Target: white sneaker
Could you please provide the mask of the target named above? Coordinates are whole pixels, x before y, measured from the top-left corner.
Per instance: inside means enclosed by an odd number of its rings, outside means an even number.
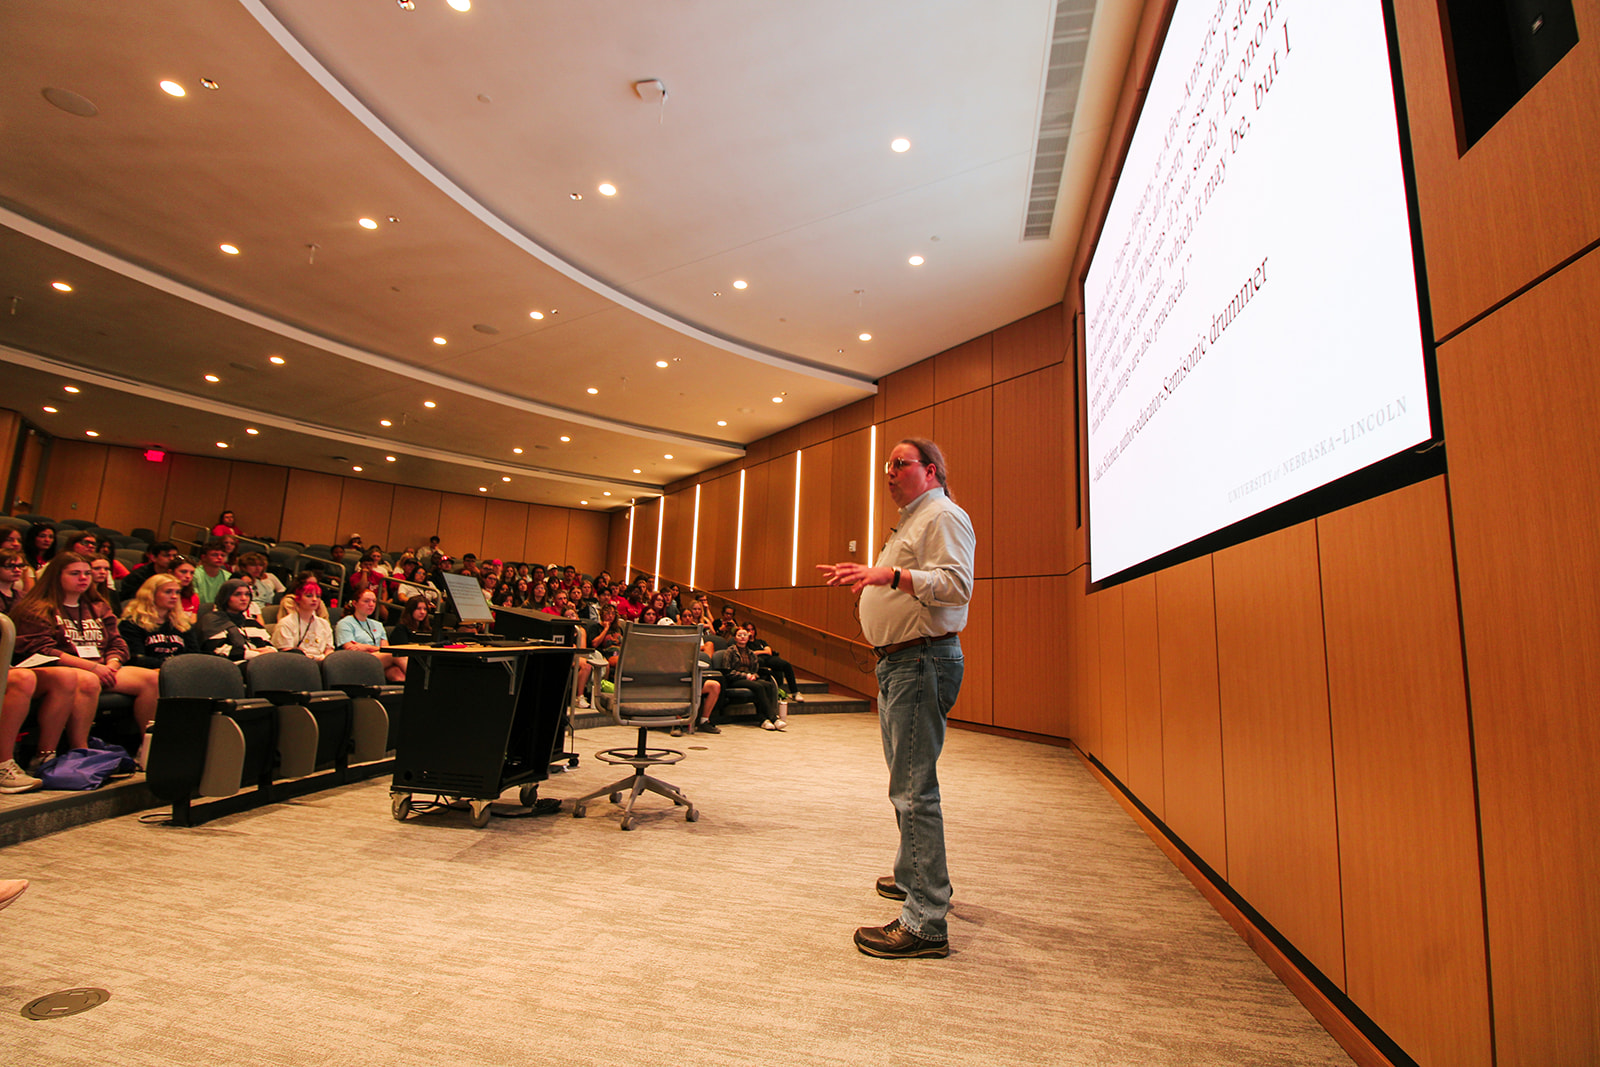
[[[778,726],[771,720],[763,720],[761,724],[762,729],[770,731],[777,730]]]
[[[588,700],[582,696],[578,696],[575,701],[575,708],[589,710],[591,706]]]
[[[787,729],[788,725],[787,719],[781,718],[777,720],[774,728],[779,731],[784,731]]]
[[[0,764],[0,793],[7,794],[23,793],[39,789],[42,785],[42,780],[27,774],[13,759]]]

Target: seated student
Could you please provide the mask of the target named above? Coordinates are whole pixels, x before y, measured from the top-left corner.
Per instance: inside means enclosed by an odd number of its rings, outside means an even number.
[[[90,560],[75,553],[61,553],[46,565],[33,589],[15,604],[12,614],[17,633],[15,657],[20,660],[34,654],[54,655],[58,664],[49,669],[71,668],[76,674],[77,700],[71,720],[75,731],[81,720],[84,734],[68,737],[74,748],[87,744],[87,732],[101,691],[121,693],[134,699],[133,715],[142,734],[155,717],[158,678],[154,670],[128,665],[130,653],[109,608],[94,589]],[[40,756],[52,755],[61,731],[57,728],[53,737],[40,730]]]
[[[0,548],[0,614],[9,614],[14,603],[22,594],[22,574],[27,560],[20,550]]]
[[[193,581],[195,591],[202,603],[214,603],[216,595],[224,583],[232,579],[228,566],[228,548],[224,541],[217,539],[207,542],[202,548],[198,566]]]
[[[120,615],[122,600],[116,590],[110,561],[99,555],[86,556],[90,561],[94,587],[111,610],[113,615]]]
[[[16,556],[21,562],[14,574],[9,573],[0,579],[0,597],[6,597],[6,604],[31,588],[33,572],[27,563],[27,558],[22,549],[22,532],[14,526],[0,527],[0,557]]]
[[[283,598],[271,639],[273,645],[280,650],[301,652],[313,660],[321,660],[334,649],[334,637],[326,604],[322,598],[322,588],[313,573],[307,572],[301,575],[292,593]]]
[[[195,563],[187,558],[182,556],[175,558],[171,573],[180,583],[180,606],[193,617],[197,619],[208,605],[202,603],[194,587]]]
[[[221,538],[225,536],[231,536],[236,539],[243,536],[242,530],[237,525],[234,512],[230,510],[224,510],[220,514],[216,524],[212,527],[211,534],[212,538]]]
[[[37,701],[36,732],[41,753],[32,761],[35,767],[54,754],[65,729],[68,749],[86,747],[100,689],[99,680],[86,672],[60,666],[30,668],[9,667],[4,704],[0,711],[0,793],[22,793],[41,788],[42,780],[25,771],[15,760],[15,744],[32,702]]]
[[[253,606],[249,582],[229,578],[223,582],[210,606],[200,617],[201,641],[203,650],[241,663],[261,655],[275,652],[270,635]]]
[[[727,666],[725,673],[728,679],[739,687],[750,691],[762,720],[761,727],[767,730],[786,730],[788,725],[778,699],[776,682],[760,676],[758,659],[748,646],[750,631],[741,627],[734,631],[734,644],[726,650]]]
[[[439,535],[435,534],[430,537],[427,545],[419,549],[416,554],[417,562],[424,568],[430,567],[436,556],[442,554]]]
[[[56,529],[51,525],[43,523],[34,523],[23,536],[23,550],[30,566],[36,575],[56,552]]]
[[[122,610],[119,631],[129,650],[131,665],[157,670],[174,655],[202,652],[198,629],[192,616],[181,607],[180,581],[172,574],[152,576]]]
[[[129,576],[131,570],[116,558],[117,545],[108,538],[100,540],[98,555],[110,562],[112,579],[118,585],[119,595],[121,582]]]
[[[256,552],[246,552],[239,557],[240,573],[235,575],[236,578],[250,582],[252,591],[252,601],[258,613],[271,604],[277,603],[286,591],[284,584],[277,576],[267,571],[268,561],[264,555]]]
[[[371,616],[377,605],[376,596],[371,589],[364,589],[350,602],[348,613],[341,618],[335,628],[335,642],[338,648],[366,651],[378,656],[389,682],[396,684],[404,682],[406,670],[406,659],[396,657],[383,650],[388,643],[383,625]]]
[[[74,530],[57,536],[55,552],[69,551],[78,553],[92,559],[97,555],[100,547],[97,535],[88,530]]]
[[[599,611],[599,626],[590,637],[589,646],[607,659],[608,671],[614,671],[622,638],[622,629],[619,616],[613,604],[603,604]]]
[[[0,758],[0,794],[17,794],[39,789],[43,784],[41,779],[28,774],[14,760],[14,749],[16,738],[27,715],[36,690],[38,676],[34,670],[26,668],[9,668],[3,704],[0,708]]]
[[[179,557],[179,549],[172,541],[159,541],[152,544],[146,549],[145,556],[146,562],[133,570],[119,584],[119,594],[124,601],[132,599],[147,580],[155,574],[171,572],[175,562]]]
[[[399,621],[390,635],[390,644],[395,645],[426,644],[432,640],[432,630],[431,603],[425,596],[417,595],[407,600],[401,613]]]
[[[762,675],[771,679],[780,686],[780,692],[787,692],[789,701],[803,702],[803,698],[798,690],[793,666],[787,661],[783,659],[760,637],[755,623],[749,622],[744,624],[750,635],[748,646],[757,656]]]

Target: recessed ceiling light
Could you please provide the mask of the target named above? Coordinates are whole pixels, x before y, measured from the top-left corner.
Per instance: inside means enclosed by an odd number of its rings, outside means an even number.
[[[894,139],[891,143],[891,149],[897,153],[905,153],[911,146],[909,139],[902,137]]]
[[[55,407],[47,405],[43,407],[43,411],[47,413],[58,413],[58,409]]]
[[[642,469],[634,468],[631,473],[638,474],[642,474]]]
[[[228,443],[224,441],[216,441],[216,447],[225,449],[229,447]]]
[[[224,243],[219,246],[221,251],[230,255],[240,255],[240,249],[235,245],[227,243]]]
[[[586,506],[590,503],[585,498],[584,500],[580,500],[580,504]]]
[[[588,387],[586,391],[591,395],[597,395],[599,391],[597,387]]]
[[[466,12],[470,10],[471,6],[471,0],[446,0],[450,7],[459,12]]]
[[[574,201],[581,201],[583,198],[582,194],[577,192],[569,192],[569,198]]]
[[[524,450],[520,447],[514,447],[512,450],[514,454],[523,454]]]
[[[508,483],[512,480],[510,476],[502,476],[502,481]]]
[[[609,197],[615,195],[617,191],[616,187],[608,182],[598,185],[598,191],[603,195]]]
[[[867,342],[872,340],[872,334],[865,332],[858,335],[860,341]]]
[[[545,317],[543,312],[537,310],[530,312],[530,318],[537,320],[541,320]]]
[[[669,363],[664,360],[659,360],[655,362],[655,367],[662,369],[666,369],[669,367]]]
[[[73,291],[73,287],[68,283],[60,281],[52,282],[52,287],[57,290],[64,293]]]
[[[388,455],[384,457],[386,462],[396,462],[398,458],[392,455]]]
[[[370,230],[374,230],[378,228],[378,224],[374,219],[363,217],[358,220],[358,224],[363,228]]]
[[[920,266],[925,262],[924,258],[920,255],[912,255],[908,261],[911,266]]]
[[[220,87],[219,83],[213,79],[209,78],[202,78],[201,83],[204,88],[214,91],[218,90]]]
[[[273,355],[269,357],[269,362],[276,365],[284,365],[286,361],[284,358],[278,355]]]
[[[720,427],[725,427],[728,425],[726,420],[718,420],[716,424]]]
[[[664,459],[669,460],[675,459],[672,454],[664,454]]]
[[[92,437],[96,437],[100,436],[98,432],[93,430],[86,430],[85,432],[86,436]]]
[[[248,435],[255,436],[259,435],[260,431],[256,428],[251,427],[247,427],[245,431]]]
[[[781,396],[774,396],[771,398],[773,403],[780,404],[784,402],[784,398]]]
[[[733,287],[738,290],[743,290],[748,288],[748,282],[742,279],[733,281]]]
[[[565,443],[571,441],[570,435],[569,437],[564,435],[559,438],[560,441]]]
[[[713,297],[721,297],[721,292],[719,291],[713,291]]]
[[[355,472],[361,472],[365,469],[359,465],[353,465],[351,469]]]
[[[159,83],[162,90],[171,96],[180,98],[186,96],[186,90],[182,85],[174,81],[168,80],[164,80]]]
[[[72,394],[77,394],[81,392],[81,390],[78,386],[68,385],[63,387],[65,392]]]
[[[384,419],[380,421],[380,425],[384,427],[392,427],[392,420]]]
[[[429,409],[433,409],[437,407],[436,403],[430,400],[423,401],[423,406]]]
[[[447,344],[447,339],[440,336],[436,336],[432,338],[433,343],[437,345],[443,345]]]
[[[613,495],[610,491],[606,491],[602,494],[607,497],[609,497]]]
[[[217,376],[212,374],[204,375],[204,381],[215,384],[220,382],[220,378]]]
[[[488,492],[488,486],[482,486],[478,488],[478,492]]]

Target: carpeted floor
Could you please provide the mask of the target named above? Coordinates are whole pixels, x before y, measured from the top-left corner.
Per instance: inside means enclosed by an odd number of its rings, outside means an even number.
[[[899,909],[871,890],[892,859],[895,835],[874,715],[804,715],[783,735],[743,726],[685,740],[689,758],[664,774],[700,805],[698,824],[652,798],[637,830],[621,832],[610,804],[592,804],[588,818],[497,819],[475,831],[462,810],[392,820],[384,779],[184,830],[117,818],[0,849],[0,877],[29,877],[34,887],[0,918],[0,1060],[21,1065],[517,1065],[973,1065],[1349,1065],[1349,1059],[1066,750],[952,730],[941,767],[955,900],[948,960],[886,961],[860,956],[849,942],[854,926],[887,922]],[[610,727],[580,733],[581,767],[551,779],[542,795],[572,798],[619,776],[588,754],[632,737]],[[77,986],[108,989],[108,1002],[76,1016],[32,1022],[18,1013],[34,997]]]

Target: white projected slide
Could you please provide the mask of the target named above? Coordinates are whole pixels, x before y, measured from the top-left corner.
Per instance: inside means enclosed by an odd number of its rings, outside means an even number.
[[[1091,578],[1102,580],[1432,438],[1414,263],[1385,29],[1378,0],[1179,0],[1085,284]]]

